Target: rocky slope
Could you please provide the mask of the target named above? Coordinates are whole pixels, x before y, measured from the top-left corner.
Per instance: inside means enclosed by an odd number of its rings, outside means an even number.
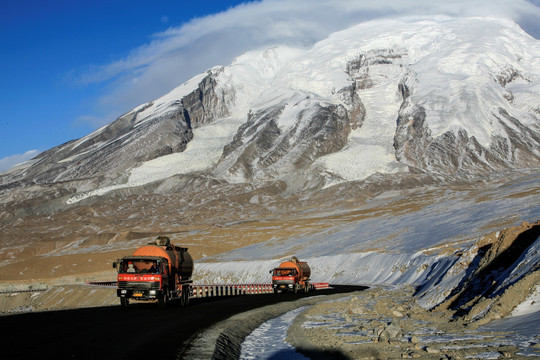
[[[502,358],[525,359],[538,355],[539,351],[535,336],[526,339],[511,331],[505,331],[480,327],[476,324],[465,321],[460,318],[453,318],[450,312],[439,309],[435,311],[427,311],[416,305],[412,289],[391,289],[375,288],[338,301],[317,304],[304,311],[295,320],[287,334],[287,340],[299,351],[310,358],[347,359],[447,359],[486,358],[495,359]]]

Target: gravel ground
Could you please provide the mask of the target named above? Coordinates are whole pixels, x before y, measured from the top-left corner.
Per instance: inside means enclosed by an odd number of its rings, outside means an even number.
[[[461,319],[452,319],[452,313],[445,310],[427,311],[416,304],[412,295],[414,289],[391,289],[373,288],[366,291],[334,301],[315,304],[297,316],[288,332],[287,341],[305,355],[313,359],[398,359],[407,358],[430,359],[497,359],[501,358],[524,359],[529,357],[522,355],[523,350],[535,351],[540,356],[538,344],[529,343],[525,345],[533,349],[521,349],[515,346],[515,341],[510,333],[481,331],[477,325]]]

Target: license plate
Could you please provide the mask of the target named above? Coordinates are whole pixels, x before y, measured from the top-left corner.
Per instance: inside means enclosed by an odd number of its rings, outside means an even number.
[[[134,292],[133,297],[142,297],[143,294],[141,293],[135,293]]]

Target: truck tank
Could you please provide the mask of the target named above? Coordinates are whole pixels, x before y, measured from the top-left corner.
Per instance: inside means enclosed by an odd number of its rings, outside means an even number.
[[[301,262],[294,258],[290,261],[287,261],[280,264],[279,268],[296,268],[298,272],[301,276],[301,280],[304,281],[309,280],[311,274],[311,270],[307,262]]]
[[[192,276],[194,264],[193,260],[187,248],[179,247],[171,244],[168,238],[164,237],[158,237],[155,244],[151,244],[139,247],[133,254],[133,256],[153,256],[162,257],[168,259],[169,267],[170,274],[178,274],[183,279],[187,279]]]

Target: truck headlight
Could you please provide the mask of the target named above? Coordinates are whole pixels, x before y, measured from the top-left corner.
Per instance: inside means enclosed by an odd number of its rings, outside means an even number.
[[[121,294],[126,294],[127,292],[127,290],[121,290]]]
[[[151,295],[156,295],[156,290],[150,290],[149,293]]]
[[[288,287],[292,288],[293,286],[293,284],[288,284]]]

